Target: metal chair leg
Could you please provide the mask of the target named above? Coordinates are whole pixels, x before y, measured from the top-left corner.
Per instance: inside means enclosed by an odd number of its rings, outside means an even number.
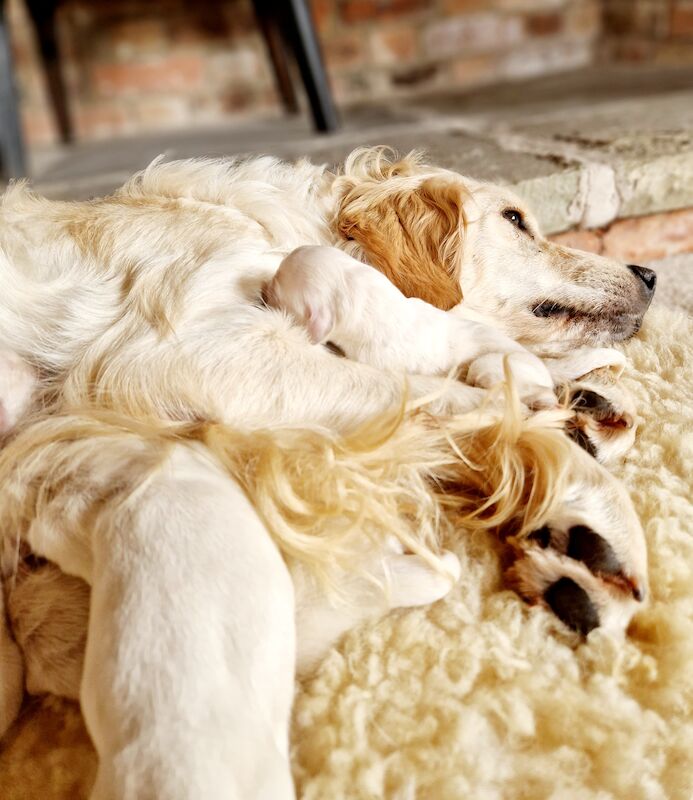
[[[55,21],[57,8],[57,0],[26,0],[27,7],[35,28],[50,100],[61,140],[66,143],[72,141],[74,137],[73,127],[67,97],[67,93],[62,73],[57,42]]]
[[[285,42],[282,37],[281,27],[282,21],[281,16],[277,14],[272,0],[253,0],[256,17],[260,26],[272,64],[277,87],[286,113],[295,114],[299,112],[299,106],[292,82]]]
[[[14,82],[13,64],[10,41],[7,28],[4,5],[0,0],[0,153],[2,174],[7,178],[22,177],[26,175],[26,165],[17,98]]]
[[[305,0],[285,0],[285,10],[287,15],[294,46],[295,55],[308,96],[315,125],[319,131],[328,132],[336,130],[339,126],[339,120],[333,101],[318,41],[308,7]]]

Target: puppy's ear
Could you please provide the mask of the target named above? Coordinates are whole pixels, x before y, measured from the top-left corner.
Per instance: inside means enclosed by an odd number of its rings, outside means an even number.
[[[305,307],[304,320],[311,342],[315,344],[323,343],[328,337],[333,328],[334,322],[332,313],[326,304],[315,305],[309,304]]]
[[[408,297],[418,297],[446,311],[462,300],[459,276],[465,227],[464,202],[468,194],[461,181],[440,177],[430,178],[412,189],[410,181],[401,181],[394,177],[386,180],[354,182],[342,198],[337,217],[337,230],[343,237],[356,243],[369,263],[381,271]]]

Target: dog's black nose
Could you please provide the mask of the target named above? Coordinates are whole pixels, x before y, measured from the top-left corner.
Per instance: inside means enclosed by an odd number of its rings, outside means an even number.
[[[639,266],[640,265],[629,264],[628,267],[644,284],[649,294],[654,294],[657,279],[656,274],[653,270]]]

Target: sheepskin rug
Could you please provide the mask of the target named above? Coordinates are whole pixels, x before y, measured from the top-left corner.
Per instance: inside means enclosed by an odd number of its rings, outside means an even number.
[[[464,800],[691,800],[693,792],[693,319],[677,312],[653,310],[638,338],[623,346],[633,365],[625,380],[638,401],[642,419],[638,442],[619,472],[631,491],[648,538],[652,597],[648,607],[635,618],[626,641],[614,641],[596,629],[583,645],[541,608],[529,608],[501,586],[497,552],[489,539],[461,536],[455,547],[463,563],[463,579],[449,597],[429,608],[399,612],[349,635],[327,658],[312,678],[297,687],[293,736],[293,759],[299,798],[306,800]],[[6,800],[77,800],[87,797],[96,762],[76,706],[53,699],[31,701],[4,742],[0,758],[0,796]]]

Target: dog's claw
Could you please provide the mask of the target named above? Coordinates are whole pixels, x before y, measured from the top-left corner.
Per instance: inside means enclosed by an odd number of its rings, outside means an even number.
[[[636,430],[636,415],[632,400],[620,386],[601,385],[593,381],[582,381],[578,384],[563,385],[560,393],[574,411],[574,416],[567,424],[567,433],[576,443],[592,456],[602,463],[612,462],[623,456],[633,444]]]

